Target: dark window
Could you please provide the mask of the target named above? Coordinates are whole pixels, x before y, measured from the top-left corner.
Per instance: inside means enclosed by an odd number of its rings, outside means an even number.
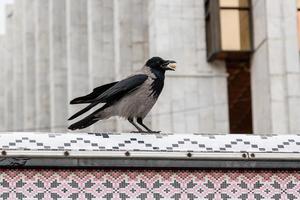
[[[226,64],[228,76],[228,93],[229,107],[230,129],[230,133],[253,133],[252,122],[252,113],[251,90],[251,83],[250,62],[240,62],[228,61]]]

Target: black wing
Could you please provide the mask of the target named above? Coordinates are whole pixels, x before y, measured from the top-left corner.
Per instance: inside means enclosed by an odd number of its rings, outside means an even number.
[[[93,92],[85,96],[82,96],[74,99],[69,103],[72,104],[76,104],[91,103],[100,95],[113,86],[117,83],[119,82],[111,82],[113,83],[106,84],[99,87],[93,89]]]
[[[119,82],[112,87],[107,90],[95,99],[95,101],[100,102],[98,103],[112,102],[116,101],[123,97],[123,96],[128,94],[130,92],[138,88],[141,84],[145,82],[145,80],[149,77],[146,75],[141,74],[139,75],[135,75],[127,78]]]
[[[127,78],[121,81],[120,81],[113,86],[111,87],[95,99],[89,103],[91,103],[91,104],[85,108],[81,110],[69,118],[69,120],[71,120],[88,111],[96,105],[100,103],[106,103],[111,104],[116,101],[120,99],[129,93],[133,91],[138,88],[139,88],[140,85],[144,83],[144,81],[149,77],[146,75],[141,74],[139,75],[135,75]]]

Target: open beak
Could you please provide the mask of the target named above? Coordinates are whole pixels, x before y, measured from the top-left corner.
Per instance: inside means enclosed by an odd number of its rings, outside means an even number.
[[[170,70],[175,71],[176,67],[176,64],[178,64],[174,61],[168,61],[168,63],[166,67],[166,70]]]

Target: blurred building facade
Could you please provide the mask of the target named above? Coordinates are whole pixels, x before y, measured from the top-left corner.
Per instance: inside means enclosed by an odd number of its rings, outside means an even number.
[[[146,121],[154,130],[179,133],[193,132],[212,133],[245,132],[266,133],[296,133],[300,131],[300,74],[297,9],[297,0],[227,0],[224,5],[219,1],[218,10],[214,10],[214,0],[41,0],[15,0],[15,3],[6,7],[6,34],[0,37],[0,82],[0,129],[4,131],[67,131],[68,122],[67,118],[82,106],[67,105],[69,101],[75,97],[88,93],[95,87],[105,83],[120,79],[141,68],[149,57],[157,56],[178,61],[178,70],[166,74],[165,87],[158,101]],[[112,118],[106,121],[100,122],[85,131],[129,131],[134,130],[125,119]],[[215,31],[220,31],[221,48],[229,47],[229,53],[220,48],[217,56],[210,57],[210,42],[215,40]],[[241,52],[246,37],[249,38],[247,56]],[[220,29],[216,30],[212,12],[218,14]],[[233,40],[240,37],[237,50]],[[211,23],[212,32],[208,31]]]

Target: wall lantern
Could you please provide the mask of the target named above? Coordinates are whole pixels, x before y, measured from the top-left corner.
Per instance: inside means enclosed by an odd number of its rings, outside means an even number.
[[[249,58],[253,49],[252,38],[251,8],[251,0],[205,0],[206,28],[207,56],[207,61],[212,61],[217,59],[226,60],[245,60]]]

